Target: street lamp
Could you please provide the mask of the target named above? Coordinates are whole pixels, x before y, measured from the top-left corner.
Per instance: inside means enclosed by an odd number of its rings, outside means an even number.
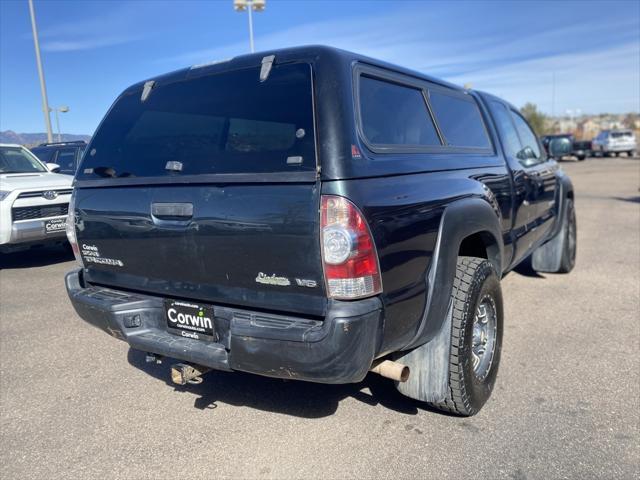
[[[248,13],[249,30],[250,48],[251,53],[255,53],[254,45],[253,34],[252,11],[260,12],[264,10],[266,5],[266,0],[234,0],[234,9],[239,12],[247,11]]]
[[[48,103],[46,87],[40,52],[37,28],[33,3],[33,0],[29,0],[28,4],[29,6],[35,50],[36,60],[40,83],[42,102],[42,107],[45,119],[45,125],[47,132],[47,138],[48,142],[52,142],[51,123],[49,113],[51,109],[49,108]]]
[[[55,113],[56,125],[57,130],[58,142],[62,142],[61,135],[58,112],[65,113],[69,111],[69,107],[67,106],[59,106],[61,107],[49,108],[49,111],[54,111]]]

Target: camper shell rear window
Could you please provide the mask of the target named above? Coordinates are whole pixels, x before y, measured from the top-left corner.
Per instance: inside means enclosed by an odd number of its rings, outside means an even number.
[[[266,81],[260,81],[260,67],[249,68],[193,77],[153,86],[143,101],[143,88],[125,92],[116,102],[101,124],[77,173],[78,180],[218,174],[233,174],[314,172],[316,168],[311,66],[306,63],[274,65]]]

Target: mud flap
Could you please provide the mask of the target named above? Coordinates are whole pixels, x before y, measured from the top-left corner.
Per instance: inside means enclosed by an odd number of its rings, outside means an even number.
[[[437,334],[427,343],[406,352],[399,352],[393,356],[395,360],[408,366],[411,372],[406,382],[396,382],[396,387],[401,394],[420,401],[437,403],[443,401],[447,395],[449,386],[449,360],[451,343],[452,305],[450,301],[446,318]]]
[[[556,273],[560,268],[566,235],[565,232],[566,226],[563,226],[559,233],[554,237],[543,245],[537,248],[532,255],[532,266],[535,271],[539,272]]]
[[[532,266],[535,271],[539,272],[554,273],[559,271],[561,267],[562,257],[564,251],[564,247],[567,235],[566,206],[567,202],[563,202],[563,208],[561,220],[562,224],[558,232],[548,241],[536,249],[531,256]]]

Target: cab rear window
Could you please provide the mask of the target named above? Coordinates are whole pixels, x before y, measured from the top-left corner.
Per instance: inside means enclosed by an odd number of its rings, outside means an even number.
[[[153,88],[145,101],[141,100],[142,89],[124,94],[116,102],[98,130],[78,172],[78,179],[121,178],[173,175],[285,172],[315,171],[316,165],[314,139],[311,68],[308,64],[274,65],[267,80],[261,83],[259,79],[260,68],[252,68],[196,77],[157,86]]]
[[[37,156],[40,161],[47,163],[52,162],[53,157],[56,150],[51,148],[34,148],[30,151]]]
[[[617,139],[622,138],[630,138],[633,136],[632,132],[612,132],[611,135],[612,137]]]

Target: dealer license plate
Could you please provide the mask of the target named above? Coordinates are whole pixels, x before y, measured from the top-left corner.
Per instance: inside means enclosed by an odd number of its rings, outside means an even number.
[[[189,338],[207,340],[215,339],[214,322],[213,307],[184,301],[170,300],[165,300],[165,311],[169,332]]]
[[[66,218],[62,218],[58,219],[53,219],[44,221],[44,226],[45,234],[53,234],[57,233],[64,232],[66,228]]]

